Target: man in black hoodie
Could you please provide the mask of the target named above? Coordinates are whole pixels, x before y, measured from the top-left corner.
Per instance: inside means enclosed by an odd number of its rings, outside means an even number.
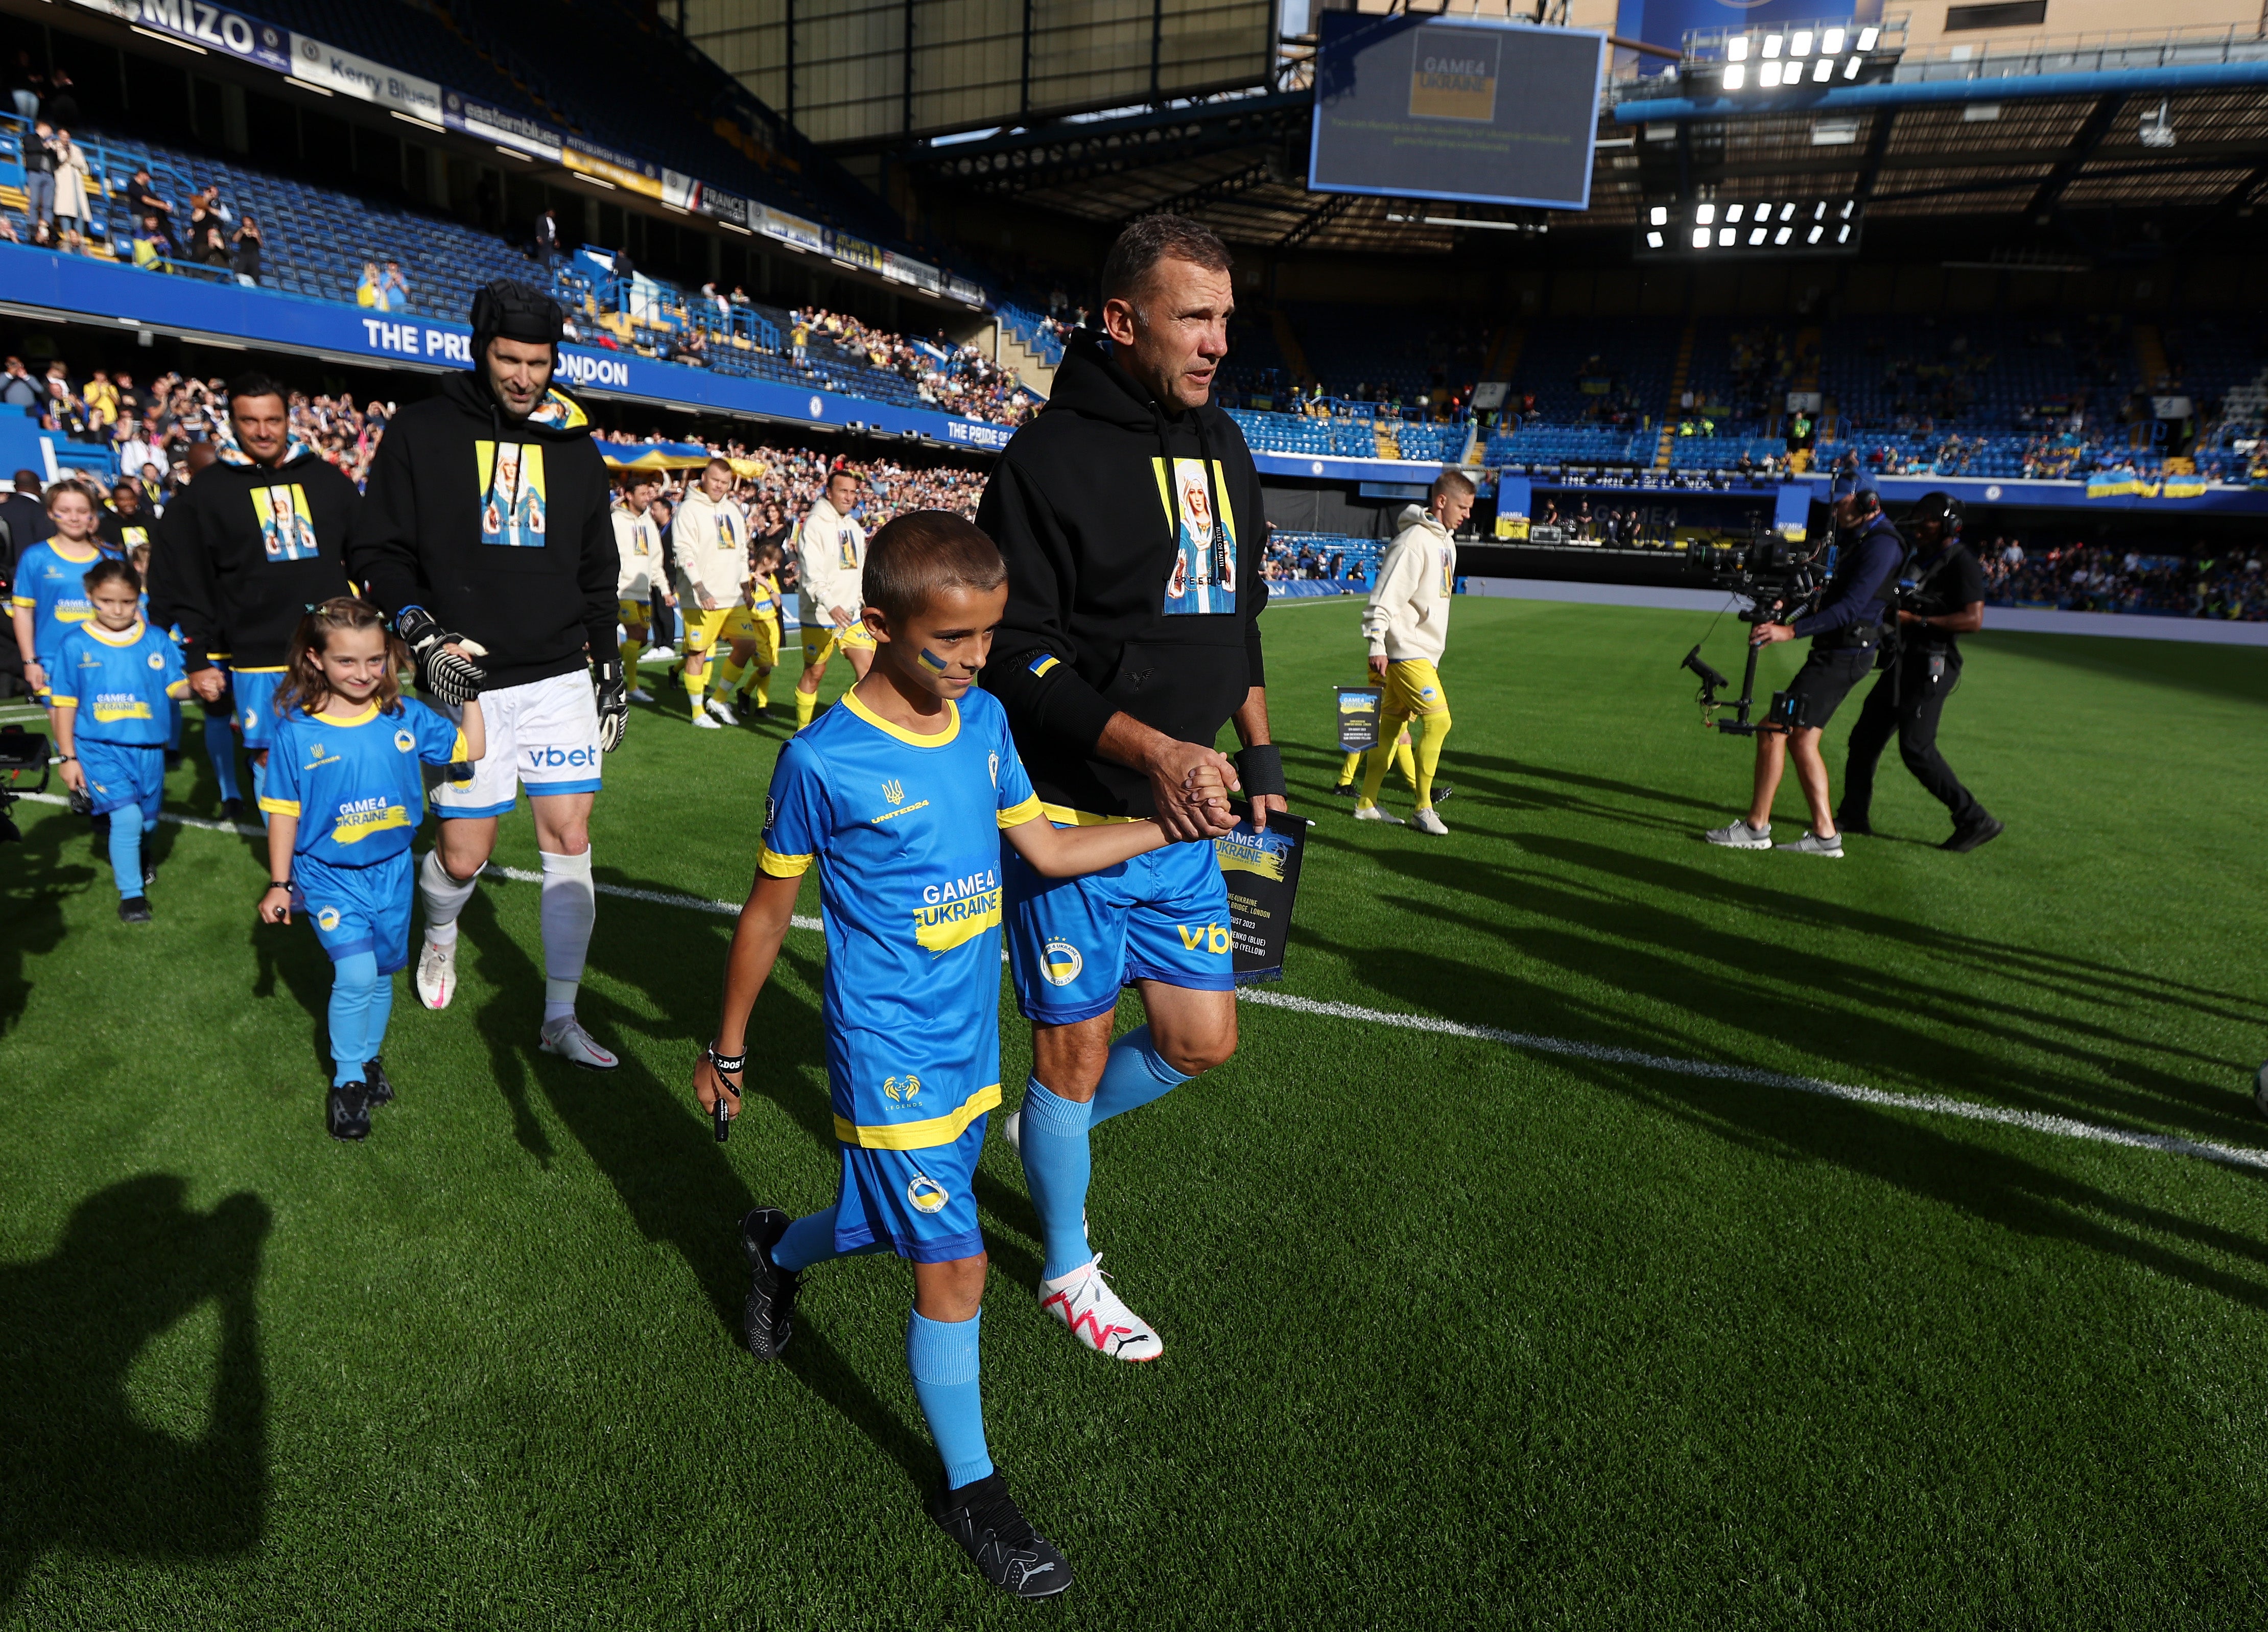
[[[344,553],[360,497],[351,480],[291,432],[285,391],[273,379],[256,371],[236,376],[225,389],[228,416],[215,441],[217,458],[166,508],[151,537],[150,610],[152,625],[181,629],[190,687],[205,707],[207,746],[220,781],[225,814],[235,815],[235,732],[251,758],[255,803],[265,794],[269,748],[276,721],[273,701],[284,676],[290,640],[306,610],[349,591]]]
[[[541,928],[548,981],[541,1048],[593,1070],[619,1063],[578,1024],[574,1008],[596,911],[587,828],[603,754],[618,746],[628,714],[627,691],[615,640],[617,555],[610,518],[611,482],[579,405],[551,385],[563,314],[553,300],[534,289],[499,279],[476,294],[472,309],[474,369],[393,417],[372,465],[349,562],[365,594],[388,613],[417,661],[421,688],[453,717],[470,696],[481,697],[489,750],[466,783],[444,783],[433,793],[440,834],[418,874],[427,929],[415,984],[427,1008],[446,1008],[454,990],[457,918],[494,846],[497,821],[524,785],[530,798],[542,869]]]
[[[1174,839],[1214,838],[1234,825],[1224,804],[1197,799],[1192,778],[1208,766],[1249,796],[1257,821],[1284,808],[1282,767],[1270,739],[1257,620],[1263,603],[1264,502],[1254,463],[1234,422],[1209,401],[1233,301],[1229,255],[1219,239],[1196,223],[1162,214],[1135,222],[1114,246],[1101,276],[1108,350],[1088,331],[1072,336],[1046,412],[1014,436],[989,484],[976,519],[1004,552],[1011,596],[983,681],[1003,702],[1044,810],[1059,825],[1153,819]],[[1226,1061],[1236,1047],[1236,1021],[1226,892],[1211,844],[1179,843],[1083,879],[1043,880],[1008,853],[1002,863],[1012,967],[1021,1010],[1033,1025],[1035,1074],[1006,1130],[1022,1157],[1045,1242],[1040,1302],[1091,1349],[1131,1362],[1155,1357],[1162,1340],[1108,1288],[1084,1230],[1090,1128]],[[1110,1045],[1116,996],[1128,982],[1140,989],[1148,1023]],[[1211,745],[1232,720],[1245,747],[1233,767]]]

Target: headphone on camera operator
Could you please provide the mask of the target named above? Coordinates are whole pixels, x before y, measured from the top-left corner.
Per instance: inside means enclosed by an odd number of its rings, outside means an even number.
[[[1949,635],[1940,633],[1931,621],[1959,610],[1939,604],[1932,588],[1941,573],[1953,562],[1961,546],[1965,511],[1961,501],[1942,491],[1933,491],[1918,499],[1906,518],[1906,527],[1914,533],[1921,570],[1916,578],[1898,584],[1890,632],[1881,666],[1888,667],[1905,651],[1942,656],[1953,649]],[[1916,564],[1916,555],[1909,555],[1908,565]]]

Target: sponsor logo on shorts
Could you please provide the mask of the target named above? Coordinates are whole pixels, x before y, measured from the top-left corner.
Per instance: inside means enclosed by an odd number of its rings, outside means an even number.
[[[1183,925],[1176,926],[1185,949],[1194,951],[1202,949],[1216,954],[1226,954],[1232,951],[1233,942],[1228,927],[1218,923],[1194,926]]]
[[[895,1104],[909,1105],[916,1100],[921,1090],[919,1077],[909,1072],[904,1077],[892,1076],[886,1079],[883,1091],[886,1098]]]
[[[1079,950],[1067,941],[1058,937],[1050,939],[1044,945],[1042,974],[1050,983],[1058,987],[1067,986],[1078,979],[1083,969],[1083,958]]]
[[[335,907],[327,906],[319,909],[316,915],[316,921],[320,928],[327,932],[336,931],[342,920],[340,912]]]
[[[933,1215],[942,1210],[950,1198],[942,1186],[924,1174],[917,1174],[909,1182],[906,1192],[909,1203],[917,1211],[926,1215]]]
[[[413,752],[416,745],[414,736],[406,729],[397,731],[393,739],[398,751],[406,754]]]
[[[525,757],[526,767],[529,771],[565,768],[595,768],[599,762],[600,751],[595,746],[569,749],[549,746],[527,749]]]

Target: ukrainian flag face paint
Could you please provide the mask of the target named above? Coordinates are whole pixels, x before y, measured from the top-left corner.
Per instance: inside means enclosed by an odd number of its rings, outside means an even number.
[[[932,673],[941,676],[946,673],[948,666],[947,661],[935,655],[924,647],[918,651],[919,661]]]

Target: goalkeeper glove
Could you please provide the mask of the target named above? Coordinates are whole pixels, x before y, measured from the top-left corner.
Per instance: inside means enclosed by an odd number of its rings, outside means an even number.
[[[396,631],[409,648],[416,666],[419,687],[430,696],[447,705],[458,708],[478,695],[486,683],[486,673],[472,658],[488,655],[485,646],[445,629],[422,606],[406,608],[396,620]],[[446,650],[452,644],[458,646],[466,656]]]
[[[609,657],[595,662],[593,675],[600,727],[600,740],[602,751],[611,754],[620,746],[625,735],[629,713],[628,686],[620,658]]]

